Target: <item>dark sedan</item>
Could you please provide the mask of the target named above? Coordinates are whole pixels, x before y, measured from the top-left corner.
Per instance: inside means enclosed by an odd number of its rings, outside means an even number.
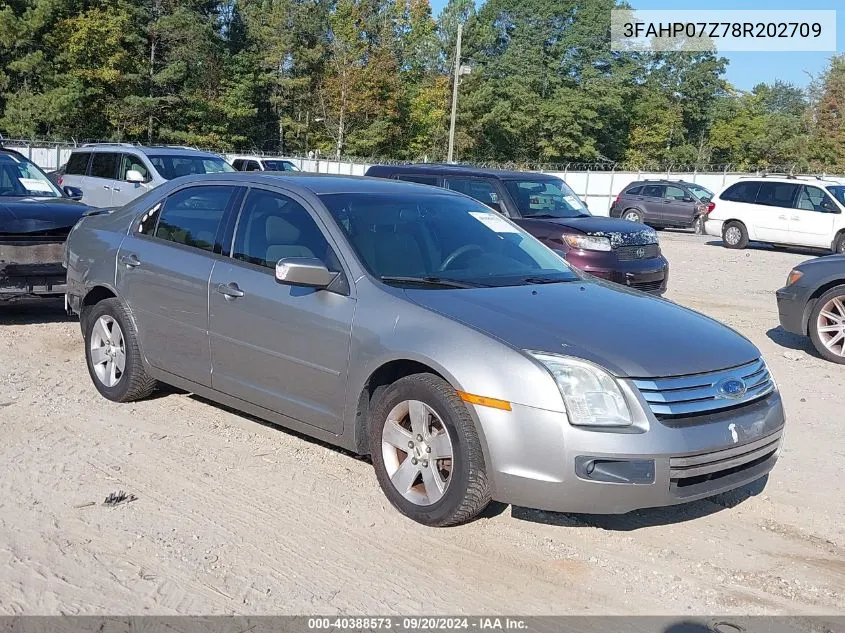
[[[546,174],[479,169],[461,166],[429,165],[377,165],[370,168],[365,175],[427,184],[460,192],[470,196],[508,217],[547,246],[562,253],[565,259],[578,269],[604,279],[643,291],[660,294],[666,291],[668,280],[668,263],[661,253],[656,232],[652,228],[625,220],[593,216],[580,198],[558,177]]]
[[[800,264],[790,272],[785,287],[776,292],[780,321],[783,328],[793,333],[809,337],[819,354],[826,359],[839,364],[845,364],[845,255],[816,258]]]
[[[90,207],[78,201],[82,192],[70,187],[60,189],[33,163],[19,153],[8,149],[0,148],[0,300],[29,295],[47,296],[64,294],[66,272],[62,263],[64,246],[67,236],[74,225]]]

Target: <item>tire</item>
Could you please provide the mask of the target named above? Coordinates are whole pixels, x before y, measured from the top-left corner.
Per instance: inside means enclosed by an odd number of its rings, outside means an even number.
[[[845,285],[840,285],[829,290],[817,299],[810,315],[808,326],[810,338],[815,348],[822,357],[829,361],[840,364],[845,364]],[[820,327],[839,328],[825,332],[820,331]],[[823,316],[823,312],[837,318],[833,319]]]
[[[838,254],[845,254],[845,232],[841,232],[836,238],[833,245],[833,253]]]
[[[150,395],[156,387],[156,381],[148,376],[144,368],[136,333],[131,320],[124,307],[118,299],[112,298],[101,301],[84,311],[81,320],[85,345],[86,362],[90,376],[95,387],[103,397],[114,402],[126,403],[142,399]]]
[[[431,374],[416,374],[399,379],[385,390],[372,411],[369,433],[372,460],[379,484],[386,497],[399,512],[421,524],[434,527],[452,526],[469,521],[478,515],[490,502],[491,496],[482,449],[475,424],[465,404],[447,382]],[[429,459],[429,455],[451,455],[451,459]]]
[[[622,219],[634,222],[641,223],[643,222],[643,213],[636,209],[625,209],[620,216],[621,220]]]
[[[705,228],[706,216],[702,215],[695,218],[692,227],[696,235],[705,235]]]
[[[747,247],[748,243],[748,235],[746,227],[741,222],[735,221],[726,222],[722,231],[723,244],[726,248],[735,249],[743,249]]]

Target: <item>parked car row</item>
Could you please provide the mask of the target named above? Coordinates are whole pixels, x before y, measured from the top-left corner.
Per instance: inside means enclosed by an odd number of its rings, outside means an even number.
[[[612,231],[571,230],[568,221],[593,222],[561,181],[499,172],[488,181],[451,169],[430,186],[388,179],[250,172],[197,175],[172,180],[125,206],[84,216],[67,238],[67,305],[80,317],[89,374],[104,398],[126,403],[149,395],[159,383],[170,384],[372,458],[378,483],[398,511],[428,526],[454,525],[478,515],[491,499],[540,509],[613,514],[707,497],[765,477],[779,456],[785,416],[778,389],[757,347],[734,331],[686,308],[578,271],[521,227],[535,212],[562,244],[569,235],[614,247]],[[502,213],[462,192],[491,183]]]

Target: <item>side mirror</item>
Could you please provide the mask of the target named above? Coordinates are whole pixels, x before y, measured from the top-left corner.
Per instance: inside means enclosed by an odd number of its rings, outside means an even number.
[[[65,195],[72,200],[77,201],[82,200],[83,196],[83,191],[77,187],[67,186],[63,186],[62,190]]]
[[[143,183],[145,179],[142,173],[136,170],[129,170],[126,174],[126,181],[132,183]]]
[[[289,285],[310,287],[320,289],[328,287],[334,280],[337,274],[330,271],[321,260],[314,258],[283,258],[277,262],[275,270],[275,278],[278,283]]]
[[[690,196],[686,196],[681,200],[684,202],[692,202],[695,200]]]

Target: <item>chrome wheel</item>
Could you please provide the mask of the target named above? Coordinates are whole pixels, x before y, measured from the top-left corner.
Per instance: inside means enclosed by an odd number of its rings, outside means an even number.
[[[742,233],[740,229],[735,226],[731,226],[725,231],[724,238],[727,243],[731,245],[738,245],[742,238]]]
[[[453,449],[450,437],[444,423],[431,407],[418,400],[406,400],[395,406],[388,415],[382,431],[382,455],[386,472],[393,486],[406,500],[421,506],[432,505],[441,499],[446,491],[452,475]]]
[[[90,356],[93,369],[98,380],[106,387],[114,387],[119,383],[123,375],[126,363],[125,342],[123,333],[117,321],[108,315],[103,315],[95,322],[90,339]]]
[[[816,327],[819,339],[828,351],[836,356],[845,357],[845,296],[831,298],[822,308],[817,319]]]
[[[640,216],[637,212],[631,211],[624,215],[623,219],[634,222],[640,222]]]

